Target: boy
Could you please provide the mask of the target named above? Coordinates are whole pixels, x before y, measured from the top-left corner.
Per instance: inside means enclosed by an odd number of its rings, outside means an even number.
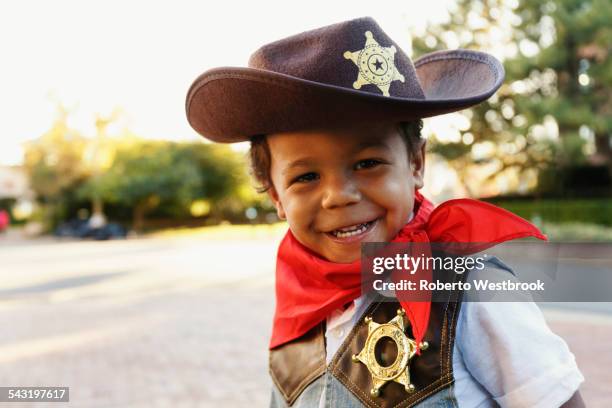
[[[564,341],[550,332],[534,303],[463,303],[456,296],[444,302],[383,302],[374,292],[361,293],[360,252],[362,242],[499,242],[525,236],[545,238],[534,226],[508,212],[474,200],[452,200],[436,208],[417,191],[423,186],[425,143],[420,137],[421,118],[452,112],[477,104],[492,95],[503,82],[503,68],[493,57],[480,52],[461,50],[432,53],[413,63],[370,17],[323,27],[269,44],[254,52],[247,68],[219,68],[206,72],[195,81],[187,96],[187,118],[196,131],[215,142],[251,141],[251,160],[254,176],[275,204],[279,218],[287,220],[290,229],[280,245],[277,262],[276,310],[270,349],[270,371],[274,384],[271,406],[316,407],[460,406],[465,407],[514,406],[536,407],[583,406],[577,389],[583,379]],[[508,273],[506,265],[492,259],[483,273]],[[529,347],[519,340],[524,332],[529,334]]]

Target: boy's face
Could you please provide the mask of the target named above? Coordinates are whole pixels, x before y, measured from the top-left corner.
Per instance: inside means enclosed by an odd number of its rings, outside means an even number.
[[[341,263],[349,263],[359,259],[361,242],[389,242],[408,221],[413,210],[415,188],[423,187],[424,145],[419,148],[416,156],[409,159],[407,148],[396,126],[392,124],[372,124],[319,131],[280,133],[267,136],[271,155],[271,177],[273,186],[269,193],[281,219],[286,219],[293,234],[300,243],[330,261]]]

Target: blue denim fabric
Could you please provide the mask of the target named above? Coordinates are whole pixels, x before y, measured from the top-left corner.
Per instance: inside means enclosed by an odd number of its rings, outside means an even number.
[[[344,385],[328,372],[312,383],[305,389],[291,407],[294,408],[320,408],[321,394],[324,393],[325,407],[334,408],[338,407],[347,408],[356,408],[365,406]],[[420,408],[451,408],[458,407],[457,402],[454,396],[454,386],[452,385],[430,396],[413,407]],[[284,408],[288,407],[279,391],[273,386],[270,408]]]

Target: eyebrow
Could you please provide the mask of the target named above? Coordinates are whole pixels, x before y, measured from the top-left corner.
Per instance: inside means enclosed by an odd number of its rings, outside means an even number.
[[[355,151],[358,152],[367,148],[374,147],[378,147],[382,148],[389,149],[389,146],[383,142],[379,140],[365,140],[357,145]]]
[[[310,158],[302,158],[291,162],[282,170],[282,174],[285,175],[291,170],[294,168],[302,166],[306,166],[312,163],[313,160]]]
[[[388,150],[390,150],[389,146],[379,140],[367,140],[358,144],[355,148],[353,155],[365,149],[374,147],[377,148],[382,148]],[[282,175],[286,175],[289,171],[297,167],[306,166],[310,165],[314,162],[314,158],[308,157],[304,157],[291,162],[281,171]]]

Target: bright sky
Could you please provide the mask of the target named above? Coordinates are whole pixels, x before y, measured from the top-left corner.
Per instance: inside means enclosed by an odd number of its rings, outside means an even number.
[[[367,15],[373,16],[391,37],[405,50],[410,46],[409,30],[422,29],[427,21],[436,22],[445,18],[449,0],[351,1],[318,0],[300,1],[129,1],[125,0],[75,1],[66,0],[38,1],[23,0],[1,3],[0,15],[0,165],[21,163],[22,157],[22,142],[39,136],[51,126],[59,101],[70,110],[71,125],[86,135],[93,135],[95,114],[109,115],[116,107],[125,112],[122,125],[144,137],[180,140],[199,137],[187,124],[184,112],[185,94],[192,81],[206,69],[218,66],[245,66],[250,54],[261,45],[292,34],[344,20]]]

